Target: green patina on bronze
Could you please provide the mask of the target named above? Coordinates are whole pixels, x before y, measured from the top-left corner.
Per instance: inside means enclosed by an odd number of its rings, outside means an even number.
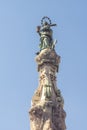
[[[40,51],[44,49],[49,48],[54,49],[55,47],[55,43],[56,45],[57,40],[53,41],[53,35],[52,37],[53,33],[53,32],[51,28],[52,26],[56,26],[56,24],[51,24],[51,20],[47,17],[43,17],[41,23],[42,25],[41,26],[37,26],[37,33],[38,33],[40,37],[40,41],[39,48],[40,46]],[[44,20],[45,20],[45,21],[44,22]],[[47,20],[48,20],[48,21],[47,22]]]

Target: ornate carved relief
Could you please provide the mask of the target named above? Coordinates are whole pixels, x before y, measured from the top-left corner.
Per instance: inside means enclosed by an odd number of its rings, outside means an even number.
[[[46,38],[50,36],[46,36],[48,32],[46,32],[46,30],[43,30],[41,33],[41,30],[38,30],[41,37],[41,41],[40,48],[41,49],[39,53],[37,53],[36,59],[37,65],[38,63],[39,81],[39,86],[36,91],[32,99],[32,105],[31,109],[29,113],[30,114],[31,130],[64,130],[66,129],[65,120],[66,114],[64,110],[63,109],[64,101],[60,91],[57,87],[56,82],[56,74],[58,71],[60,60],[60,56],[57,55],[54,49],[54,47],[50,46],[49,39],[47,42]],[[44,32],[45,31],[45,39],[42,38]],[[48,25],[45,24],[46,28],[47,29]],[[48,30],[49,30],[51,26],[49,26]],[[44,24],[42,28],[44,29]],[[38,29],[40,29],[39,27]],[[51,39],[51,36],[50,37]]]
[[[30,111],[29,114],[30,112],[30,117],[32,130],[64,130],[66,129],[65,120],[66,114],[62,107],[61,106],[61,105],[50,102],[45,102],[42,104],[36,105],[33,109],[32,107]]]

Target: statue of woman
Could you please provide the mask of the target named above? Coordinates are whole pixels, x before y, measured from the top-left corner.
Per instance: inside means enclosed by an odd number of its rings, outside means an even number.
[[[40,41],[39,48],[40,46],[40,51],[46,48],[49,48],[54,49],[55,47],[55,45],[57,41],[55,40],[54,42],[52,36],[53,32],[51,28],[52,26],[56,26],[56,24],[51,24],[51,22],[50,18],[49,18],[46,16],[44,16],[41,21],[41,26],[37,26],[37,32],[40,36]],[[47,21],[48,21],[48,22],[47,23]]]
[[[50,23],[49,25],[46,21],[41,27],[39,25],[37,28],[37,32],[39,33],[40,37],[40,42],[39,47],[40,45],[40,50],[42,50],[46,48],[51,48],[53,40],[52,37],[52,32],[53,32],[51,28],[50,27]]]

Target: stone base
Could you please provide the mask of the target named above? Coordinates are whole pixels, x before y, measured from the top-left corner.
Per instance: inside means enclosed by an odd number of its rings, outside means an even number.
[[[60,56],[56,54],[55,50],[48,48],[47,48],[43,50],[36,56],[36,61],[38,64],[38,72],[40,69],[40,65],[41,67],[44,63],[48,64],[46,63],[53,65],[57,68],[57,72],[58,70],[58,66],[60,62]]]
[[[65,120],[66,114],[63,108],[64,101],[60,91],[57,87],[56,82],[56,73],[58,72],[58,68],[60,61],[60,56],[57,55],[54,49],[47,48],[43,50],[36,56],[37,65],[38,63],[39,79],[39,86],[36,91],[32,99],[32,106],[29,112],[30,116],[30,118],[31,130],[64,130],[66,129]]]
[[[55,103],[50,101],[46,102],[48,101],[44,102],[42,102],[31,108],[31,110],[29,112],[30,116],[31,130],[64,130],[66,129],[65,120],[66,114],[61,105],[55,102]]]

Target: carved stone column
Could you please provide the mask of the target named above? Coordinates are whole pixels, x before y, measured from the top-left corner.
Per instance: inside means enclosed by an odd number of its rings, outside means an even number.
[[[58,72],[60,60],[60,56],[56,54],[55,50],[52,48],[48,46],[47,48],[41,50],[36,57],[36,61],[38,66],[39,78],[39,85],[37,89],[34,94],[33,98],[32,99],[32,103],[31,108],[29,112],[30,116],[30,122],[31,130],[64,130],[66,129],[65,120],[66,114],[63,108],[64,102],[63,98],[59,89],[58,87],[57,89],[56,73]]]

